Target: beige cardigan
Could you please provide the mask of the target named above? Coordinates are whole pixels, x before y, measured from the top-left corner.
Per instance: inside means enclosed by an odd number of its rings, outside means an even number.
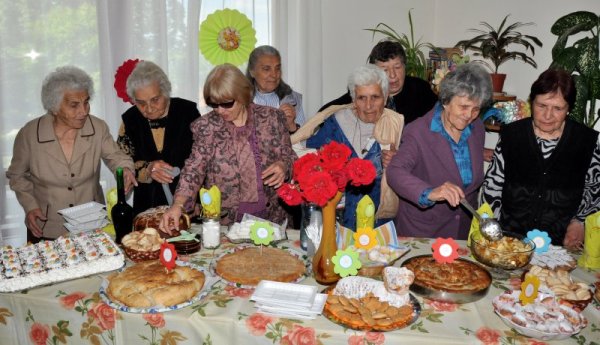
[[[103,120],[90,115],[76,138],[71,161],[67,162],[53,129],[53,115],[47,114],[28,122],[18,133],[14,143],[12,161],[6,173],[11,188],[16,194],[18,200],[26,213],[38,207],[49,218],[44,227],[44,237],[56,238],[67,230],[63,227],[64,219],[56,212],[64,208],[92,201],[104,203],[102,188],[99,183],[101,166],[100,162],[101,158],[113,173],[118,166],[135,170],[131,158],[120,150],[110,133],[107,125]]]

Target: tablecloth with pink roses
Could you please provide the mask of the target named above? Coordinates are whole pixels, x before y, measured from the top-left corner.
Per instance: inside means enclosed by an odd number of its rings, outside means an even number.
[[[402,329],[384,333],[357,331],[342,327],[321,316],[314,320],[294,320],[267,316],[256,312],[253,303],[249,299],[253,290],[233,287],[220,282],[214,285],[207,297],[191,306],[180,310],[155,314],[136,314],[117,311],[102,302],[98,293],[104,274],[52,285],[18,293],[0,294],[0,344],[150,344],[154,345],[213,344],[351,344],[545,344],[545,342],[521,336],[506,326],[492,310],[491,300],[506,289],[518,288],[521,279],[516,275],[507,280],[495,280],[486,297],[476,302],[461,305],[437,302],[417,297],[422,307],[420,317],[412,324]],[[600,305],[594,301],[583,311],[590,324],[577,335],[562,341],[547,342],[554,344],[600,344]],[[215,257],[236,245],[223,241],[217,250],[204,250],[186,259],[207,268]],[[400,242],[412,249],[400,262],[411,256],[430,253],[432,239],[401,238]],[[600,271],[578,269],[573,272],[575,279],[589,283],[600,279]],[[288,231],[291,239],[287,245],[298,246],[297,231]],[[459,241],[461,256],[468,257],[470,253],[464,241]],[[313,278],[306,278],[301,284],[317,285]]]

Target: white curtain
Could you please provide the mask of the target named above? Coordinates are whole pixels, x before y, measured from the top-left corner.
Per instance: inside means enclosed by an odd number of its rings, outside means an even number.
[[[307,117],[311,117],[323,105],[322,92],[322,41],[321,0],[279,0],[273,2],[273,44],[280,52],[282,56],[282,66],[284,74],[283,79],[290,84],[293,89],[303,94],[303,104]]]
[[[246,15],[252,21],[257,34],[257,45],[271,44],[271,0],[56,0],[50,1],[28,0],[0,1],[0,98],[0,148],[2,171],[0,181],[4,188],[0,188],[0,242],[20,245],[25,232],[23,211],[9,187],[4,173],[10,164],[13,142],[17,132],[26,122],[43,114],[40,98],[40,90],[43,77],[60,65],[75,65],[86,71],[94,80],[95,94],[91,102],[91,113],[105,119],[115,138],[120,124],[120,116],[130,105],[117,97],[113,86],[116,69],[126,60],[136,58],[153,61],[164,69],[172,83],[172,95],[197,102],[201,109],[203,104],[200,93],[204,79],[212,67],[198,51],[198,33],[200,23],[214,11],[225,8],[235,9]],[[109,188],[114,186],[114,177],[104,166],[100,183]]]

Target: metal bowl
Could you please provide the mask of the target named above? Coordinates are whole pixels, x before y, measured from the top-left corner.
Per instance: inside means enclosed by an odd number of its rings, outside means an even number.
[[[455,292],[450,292],[420,285],[416,280],[410,287],[410,291],[414,292],[424,298],[438,301],[456,303],[458,304],[469,303],[476,301],[487,295],[492,281],[492,277],[489,271],[481,265],[475,262],[461,258],[458,258],[458,260],[467,262],[482,269],[488,275],[490,283],[485,288],[478,291],[461,293]],[[403,267],[412,260],[422,257],[432,257],[432,255],[420,255],[409,258],[402,263]]]

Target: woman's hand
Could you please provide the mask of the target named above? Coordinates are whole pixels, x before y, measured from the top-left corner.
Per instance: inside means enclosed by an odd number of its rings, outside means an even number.
[[[571,221],[567,227],[566,233],[563,241],[563,245],[567,250],[577,251],[582,249],[584,241],[585,233],[584,223],[583,223],[575,219]]]
[[[43,236],[43,227],[38,226],[38,220],[45,223],[48,219],[42,212],[40,208],[35,209],[31,210],[27,213],[25,220],[25,224],[27,228],[31,231],[34,236],[39,238]]]
[[[284,112],[286,119],[286,126],[288,130],[288,131],[293,132],[297,130],[297,126],[295,122],[296,114],[296,110],[294,106],[290,104],[281,104],[279,109]]]
[[[446,201],[453,207],[459,206],[460,199],[465,197],[463,190],[459,187],[454,184],[449,182],[445,182],[445,183],[438,187],[433,189],[429,195],[429,200],[437,202],[438,201]]]
[[[173,167],[167,163],[162,160],[157,160],[150,163],[147,168],[150,173],[150,177],[154,180],[160,183],[173,183],[173,177],[171,174]]]
[[[285,167],[283,162],[277,161],[269,166],[262,172],[261,177],[263,180],[263,184],[271,187],[278,188],[282,185],[285,179]]]
[[[174,203],[164,214],[161,221],[159,226],[161,231],[165,232],[171,236],[173,235],[173,230],[178,230],[179,222],[182,213],[183,207],[179,204]]]
[[[126,168],[125,168],[123,172],[124,173],[125,193],[128,194],[131,190],[133,187],[138,185],[136,180],[135,175],[130,169]]]
[[[389,150],[381,150],[382,154],[381,158],[383,167],[384,169],[387,168],[393,157],[397,151],[396,149],[392,148]]]

